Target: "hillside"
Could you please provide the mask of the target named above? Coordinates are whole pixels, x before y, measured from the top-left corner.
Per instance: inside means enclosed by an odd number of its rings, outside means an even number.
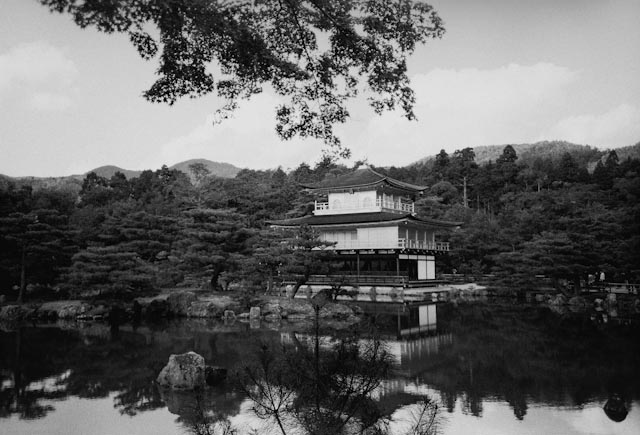
[[[240,169],[228,163],[211,161],[206,159],[193,159],[177,163],[169,167],[169,169],[175,169],[190,175],[189,165],[196,163],[200,163],[204,164],[213,176],[224,178],[233,178],[240,170]],[[87,172],[93,172],[102,177],[109,179],[118,171],[124,174],[129,179],[137,177],[141,174],[142,171],[131,170],[123,169],[119,167],[111,165],[103,166]],[[78,176],[82,179],[86,174]]]
[[[626,160],[628,158],[636,159],[640,159],[640,141],[634,145],[624,147],[616,149],[616,152],[618,156],[620,161]]]
[[[229,163],[211,161],[206,159],[192,159],[178,163],[170,167],[170,169],[176,169],[190,175],[189,165],[200,163],[204,164],[210,172],[212,176],[215,176],[223,178],[234,178],[241,169]]]
[[[54,189],[74,192],[77,193],[81,190],[82,179],[83,177],[78,178],[77,176],[57,177],[12,177],[0,174],[0,188],[7,188],[11,183],[19,189],[24,186],[30,186],[33,190],[46,189]]]
[[[591,170],[602,157],[607,155],[608,150],[601,150],[592,146],[576,144],[564,141],[542,141],[530,144],[511,144],[515,150],[521,163],[531,164],[536,158],[549,158],[555,161],[559,160],[563,154],[567,152],[571,154],[576,161],[583,166],[588,166]],[[495,161],[502,153],[506,144],[501,145],[490,145],[473,147],[475,155],[475,162],[479,164],[485,164],[491,161]],[[640,142],[634,145],[615,149],[620,161],[624,161],[627,157],[636,158],[640,158]],[[427,156],[412,165],[424,164],[434,159],[435,156]]]
[[[112,177],[116,172],[120,172],[125,175],[127,179],[138,177],[142,171],[130,170],[124,169],[117,166],[111,165],[106,165],[94,169],[84,174],[79,176],[79,177],[83,179],[87,173],[92,172],[96,173],[98,176],[103,177],[108,179]]]
[[[85,174],[78,174],[60,177],[36,177],[32,176],[12,177],[0,174],[0,187],[6,187],[11,182],[19,188],[22,186],[31,186],[34,190],[49,188],[68,190],[79,192],[81,188],[82,181],[88,173],[94,172],[99,176],[109,179],[117,172],[121,172],[129,179],[138,177],[142,171],[124,169],[113,165],[105,165],[86,172]],[[176,169],[185,173],[190,176],[189,165],[196,163],[202,163],[208,168],[212,176],[224,178],[233,178],[241,169],[229,163],[215,162],[205,159],[192,159],[172,165],[169,169]]]

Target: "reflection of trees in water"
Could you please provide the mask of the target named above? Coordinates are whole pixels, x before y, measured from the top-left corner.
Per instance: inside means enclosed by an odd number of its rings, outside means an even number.
[[[149,342],[143,335],[128,331],[120,331],[115,341],[107,326],[99,325],[89,333],[79,330],[65,330],[54,327],[36,328],[21,328],[9,333],[0,333],[0,343],[3,350],[0,354],[0,418],[15,414],[22,418],[41,418],[55,409],[50,403],[43,406],[42,402],[74,396],[89,398],[106,397],[115,391],[114,405],[124,414],[134,415],[138,412],[163,407],[164,403],[154,384],[155,377],[170,355],[191,347],[192,343],[188,341],[169,341]]]
[[[22,328],[12,332],[0,332],[0,418],[17,415],[21,418],[40,418],[54,410],[54,404],[46,403],[52,399],[63,399],[70,396],[85,398],[104,398],[113,394],[114,406],[123,414],[132,416],[138,413],[167,406],[188,427],[195,416],[189,409],[197,409],[189,397],[163,396],[156,386],[155,379],[171,354],[194,350],[226,366],[246,360],[250,342],[254,339],[243,330],[223,330],[221,334],[214,325],[197,322],[182,321],[161,325],[152,325],[134,330],[127,326],[114,331],[108,325],[98,324],[72,325],[70,329],[63,329],[58,326]],[[238,413],[244,397],[240,392],[225,386],[222,390],[211,390],[203,393],[202,402],[210,411],[207,416],[221,420]],[[271,331],[266,334],[256,333],[267,341],[279,342],[279,332]]]
[[[177,421],[181,423],[190,431],[198,435],[210,435],[230,434],[234,433],[228,419],[231,416],[238,414],[241,402],[246,398],[240,391],[225,388],[225,386],[219,386],[213,389],[207,388],[194,391],[184,391],[168,389],[159,390],[164,402],[171,413],[178,416]]]
[[[504,400],[513,408],[516,418],[526,418],[529,406],[538,403],[555,406],[578,406],[597,400],[604,402],[616,393],[628,410],[632,401],[640,396],[638,327],[598,326],[580,317],[558,316],[546,309],[512,306],[504,307],[477,305],[439,310],[439,329],[453,338],[441,343],[431,352],[401,366],[399,371],[389,374],[384,357],[386,349],[361,346],[363,335],[341,335],[328,345],[316,347],[315,335],[290,334],[282,347],[282,334],[277,331],[217,330],[211,325],[186,322],[135,330],[121,328],[115,341],[107,326],[96,325],[81,329],[39,328],[24,327],[16,331],[0,333],[0,417],[41,418],[53,410],[54,400],[72,395],[86,398],[114,396],[114,405],[121,413],[129,415],[170,405],[173,399],[161,396],[153,381],[171,354],[194,350],[233,372],[250,361],[254,388],[267,377],[275,399],[281,397],[283,418],[302,427],[318,426],[350,430],[355,426],[367,425],[379,415],[382,422],[397,409],[420,400],[419,396],[405,397],[395,390],[382,398],[370,393],[378,376],[395,378],[398,384],[426,384],[438,391],[444,408],[453,411],[458,400],[466,413],[481,416],[486,398]],[[244,396],[228,385],[207,392],[202,399],[205,421],[224,422],[226,418],[238,414]],[[175,411],[186,426],[199,419],[197,414]],[[267,344],[264,350],[250,346],[257,338]],[[273,361],[265,367],[261,359],[270,355]],[[182,409],[200,407],[186,401]],[[251,384],[245,376],[245,386]]]
[[[541,403],[562,406],[581,406],[593,400],[604,400],[615,392],[629,399],[640,396],[640,384],[636,367],[640,366],[640,343],[637,326],[614,326],[604,329],[590,322],[586,316],[558,316],[545,308],[516,306],[501,307],[476,304],[454,308],[440,318],[439,328],[454,333],[452,345],[442,347],[439,352],[426,360],[421,371],[412,373],[419,381],[432,386],[440,392],[445,407],[452,413],[458,399],[462,401],[462,411],[478,416],[482,415],[482,401],[488,398],[505,400],[512,408],[517,419],[523,419],[526,415],[529,403]]]
[[[302,433],[311,435],[346,434],[388,434],[390,416],[373,396],[383,380],[388,378],[392,369],[393,357],[376,337],[364,337],[358,334],[344,336],[322,345],[316,322],[315,334],[310,341],[299,340],[295,333],[290,334],[286,341],[292,345],[276,348],[264,345],[257,350],[254,363],[243,368],[239,375],[239,382],[246,394],[252,401],[255,414],[263,419],[272,421],[279,432],[285,435],[289,433]],[[411,416],[414,420],[406,433],[421,434],[435,434],[437,410],[437,405],[427,399],[420,402]]]
[[[65,333],[59,330],[55,338],[61,341],[56,345],[52,342],[42,342],[38,349],[31,346],[32,340],[37,339],[30,328],[18,328],[12,333],[0,333],[0,384],[0,417],[8,417],[15,414],[24,419],[42,418],[49,412],[53,411],[54,407],[49,404],[42,404],[42,401],[66,397],[67,393],[64,384],[66,377],[64,371],[55,369],[56,358],[55,351],[58,347],[63,353],[69,349]],[[41,381],[35,385],[33,381]]]

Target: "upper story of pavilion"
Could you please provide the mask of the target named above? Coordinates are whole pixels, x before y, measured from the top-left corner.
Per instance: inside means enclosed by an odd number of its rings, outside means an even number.
[[[415,214],[415,198],[422,194],[427,187],[415,185],[399,181],[379,173],[370,168],[357,169],[352,173],[331,178],[326,178],[320,183],[302,186],[320,197],[315,201],[314,216],[329,215],[384,212],[403,214]]]

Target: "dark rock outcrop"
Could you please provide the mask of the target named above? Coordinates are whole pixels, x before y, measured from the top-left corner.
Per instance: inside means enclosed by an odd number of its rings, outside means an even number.
[[[169,311],[173,314],[177,316],[189,316],[189,310],[192,304],[198,300],[195,294],[191,292],[176,292],[170,294],[166,299],[168,306]]]
[[[161,386],[176,389],[186,389],[190,390],[203,387],[205,383],[205,365],[204,358],[200,355],[194,352],[190,352],[183,354],[172,354],[169,358],[167,365],[161,371],[156,380]]]
[[[210,386],[214,386],[219,384],[225,380],[227,376],[227,369],[222,367],[212,366],[205,366],[205,380],[206,384]]]
[[[285,319],[292,321],[311,319],[315,318],[315,310],[313,305],[309,301],[300,299],[281,299],[283,300],[269,301],[261,306],[261,314],[268,320],[274,320]],[[354,313],[353,309],[346,305],[332,302],[324,302],[319,313],[319,317],[323,319],[337,319],[346,320],[354,317]]]
[[[145,307],[144,307],[142,311],[145,317],[149,319],[158,319],[167,317],[169,314],[169,305],[166,300],[160,299],[154,299]]]

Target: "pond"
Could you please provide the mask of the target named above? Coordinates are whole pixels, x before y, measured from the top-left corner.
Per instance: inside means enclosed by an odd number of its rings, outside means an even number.
[[[378,433],[401,434],[422,420],[424,433],[457,434],[640,434],[640,342],[637,322],[599,322],[587,313],[555,313],[544,307],[498,303],[407,305],[378,304],[366,308],[367,314],[358,326],[304,323],[254,323],[181,320],[158,324],[124,325],[115,330],[101,323],[62,323],[24,326],[14,330],[0,332],[0,434],[150,434],[223,433],[231,427],[239,433],[281,433],[280,424],[290,433],[336,433],[339,426],[346,434],[377,420]],[[171,354],[194,350],[210,364],[228,368],[228,379],[197,394],[159,390],[154,381]],[[273,409],[281,404],[280,423],[275,420]],[[278,396],[265,405],[266,393]]]

